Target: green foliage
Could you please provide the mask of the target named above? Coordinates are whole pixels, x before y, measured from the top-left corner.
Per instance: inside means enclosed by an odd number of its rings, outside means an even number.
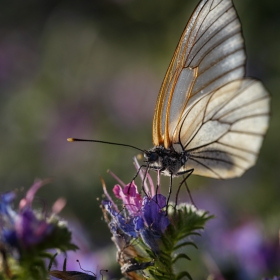
[[[191,259],[188,254],[187,251],[190,246],[197,248],[196,244],[191,238],[195,236],[200,236],[200,232],[203,230],[206,223],[212,217],[206,212],[197,209],[191,205],[182,204],[171,210],[168,214],[171,223],[162,237],[160,241],[160,252],[156,255],[147,248],[146,251],[155,261],[154,266],[150,266],[143,272],[149,275],[153,279],[174,279],[178,280],[184,278],[193,279],[187,270],[176,272],[176,262],[179,260],[184,259],[189,262]]]
[[[68,229],[66,223],[62,222],[56,217],[52,217],[51,222],[54,228],[51,234],[40,243],[26,250],[21,251],[18,260],[14,257],[10,248],[6,248],[2,250],[3,262],[3,267],[2,272],[0,266],[0,279],[6,280],[10,279],[17,280],[28,280],[49,279],[48,268],[47,270],[45,260],[47,259],[51,261],[53,255],[47,252],[47,250],[54,249],[64,252],[71,250],[75,250],[79,248],[75,244],[71,243],[71,233]]]

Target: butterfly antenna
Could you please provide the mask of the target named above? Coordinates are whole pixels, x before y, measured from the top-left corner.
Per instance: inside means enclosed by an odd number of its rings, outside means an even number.
[[[102,272],[108,272],[108,270],[107,269],[103,269],[101,270],[100,271],[100,275],[102,276],[102,280],[103,280],[103,276]]]
[[[79,265],[80,269],[85,272],[91,273],[92,275],[96,277],[96,274],[91,271],[87,270],[86,270],[82,268],[79,260],[76,260],[76,261]]]
[[[131,145],[120,143],[111,142],[98,140],[79,139],[77,138],[67,138],[67,141],[70,142],[75,142],[79,141],[82,142],[80,141],[87,142],[92,142],[99,143],[108,144],[121,146],[128,147],[138,150],[144,153],[146,152],[146,151]]]

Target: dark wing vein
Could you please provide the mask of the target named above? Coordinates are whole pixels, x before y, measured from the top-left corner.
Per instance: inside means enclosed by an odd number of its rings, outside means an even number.
[[[229,39],[233,36],[241,32],[239,31],[241,30],[237,30],[236,32],[228,34],[228,35],[221,38],[220,41],[218,41],[216,45],[212,46],[212,48],[207,51],[200,59],[200,61],[198,64],[211,52],[216,48]],[[190,62],[189,62],[187,67],[192,64],[193,60],[195,59],[197,55],[206,45],[206,44],[220,32],[224,29],[223,28],[227,26],[235,20],[238,18],[236,17],[231,21],[229,22],[225,25],[220,28],[222,29],[217,30],[217,32],[211,35],[212,36],[208,38],[208,41],[207,41],[197,50],[195,55]],[[196,42],[193,47],[197,44],[199,43],[197,42]],[[201,36],[198,40],[200,40]],[[215,23],[214,21],[213,23]],[[201,73],[203,73],[202,71]]]
[[[212,84],[213,84],[213,82],[217,81],[223,77],[237,69],[242,68],[244,67],[244,63],[243,63],[239,65],[237,65],[233,68],[228,70],[229,71],[224,71],[222,74],[211,80],[207,83],[206,83],[195,92],[192,94],[195,95],[200,92],[207,87]],[[223,86],[222,84],[220,87]]]
[[[208,150],[198,151],[192,150],[196,152],[194,153],[190,153],[190,156],[193,157],[202,157],[200,156],[196,156],[197,154],[210,153],[220,153],[234,156],[235,157],[239,157],[237,158],[241,159],[245,161],[247,161],[249,160],[245,157],[232,153],[233,152],[224,151],[216,149],[206,149]],[[216,141],[215,143],[217,143]]]
[[[195,159],[190,157],[189,160],[191,160],[197,163],[198,164],[199,164],[212,172],[220,179],[223,179],[220,175],[207,165],[206,165],[203,163]]]
[[[193,158],[198,159],[209,160],[214,161],[226,163],[239,168],[241,169],[245,169],[242,166],[238,165],[232,161],[219,158],[209,157],[204,156],[200,156],[190,155],[190,158],[195,159]]]

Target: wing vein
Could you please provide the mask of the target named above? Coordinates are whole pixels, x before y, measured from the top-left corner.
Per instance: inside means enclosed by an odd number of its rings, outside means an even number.
[[[189,158],[189,160],[192,160],[197,163],[209,170],[215,174],[219,179],[223,179],[220,175],[208,166],[197,160],[193,158]]]
[[[215,158],[209,157],[197,156],[193,156],[192,154],[191,158],[193,159],[194,158],[198,159],[197,158],[206,160],[210,160],[222,162],[226,163],[239,168],[241,169],[245,169],[243,167],[231,161],[222,159]]]
[[[261,100],[263,100],[267,98],[267,96],[264,96],[260,97],[252,101],[249,101],[239,106],[237,106],[234,108],[226,112],[217,119],[219,119],[223,118],[228,115],[234,112],[235,111],[252,104],[257,102]],[[234,100],[239,94],[239,93],[231,99],[232,100]],[[219,111],[218,111],[214,114],[216,115]],[[241,117],[240,119],[242,119]]]
[[[236,154],[232,153],[219,150],[211,149],[212,150],[207,150],[206,152],[211,152],[216,153],[214,152],[219,153],[221,153],[231,155],[235,157],[239,158],[245,161],[249,162],[250,161],[246,158]],[[205,152],[205,151],[199,151],[194,153],[197,153],[195,154],[205,153]],[[196,157],[196,155],[192,154],[191,155],[192,157]]]
[[[227,40],[231,38],[233,36],[241,32],[238,30],[233,33],[231,33],[226,36],[225,36],[219,41],[207,52],[205,54],[200,60],[200,62],[214,49],[223,43]],[[211,37],[207,38],[209,39],[200,47],[201,48],[197,50],[195,55],[189,63],[189,66],[196,57],[200,50],[213,38],[227,26],[235,20],[236,20],[237,17],[236,17],[231,21],[230,21],[224,26],[220,29],[214,34],[213,33]],[[192,48],[200,42],[198,40],[193,46]],[[200,36],[199,40],[203,37],[201,36]],[[215,23],[214,21],[213,23]]]
[[[223,72],[222,74],[211,80],[207,83],[203,84],[205,85],[201,87],[194,93],[193,92],[193,96],[200,92],[205,88],[214,82],[226,75],[233,71],[234,71],[240,68],[243,68],[243,63],[240,65],[238,65],[233,68],[228,70],[228,71]]]

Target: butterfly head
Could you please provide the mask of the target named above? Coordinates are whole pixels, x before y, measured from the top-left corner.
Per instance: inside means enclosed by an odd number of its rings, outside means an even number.
[[[158,161],[159,157],[159,153],[158,155],[157,151],[148,150],[150,151],[146,151],[144,154],[144,156],[147,160],[147,162],[152,163]]]

